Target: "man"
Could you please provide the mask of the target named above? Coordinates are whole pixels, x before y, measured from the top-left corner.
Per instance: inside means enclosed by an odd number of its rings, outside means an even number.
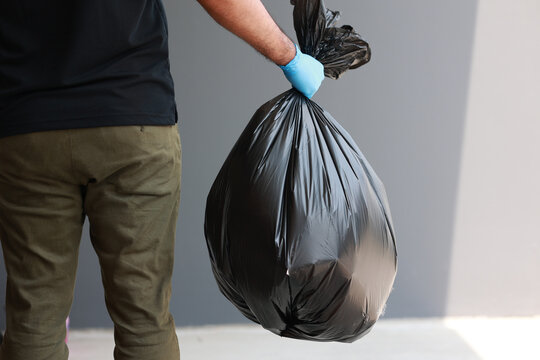
[[[181,150],[173,83],[169,69],[167,20],[161,0],[1,0],[0,5],[0,235],[7,274],[6,307],[6,331],[0,350],[0,360],[67,360],[69,351],[64,343],[65,321],[72,303],[80,238],[85,217],[89,218],[91,242],[99,258],[107,308],[114,323],[115,359],[176,360],[180,357],[174,321],[169,311],[176,223],[180,196]],[[248,43],[281,68],[294,86],[310,98],[323,80],[323,66],[313,58],[302,53],[274,22],[259,0],[198,0],[216,21]]]

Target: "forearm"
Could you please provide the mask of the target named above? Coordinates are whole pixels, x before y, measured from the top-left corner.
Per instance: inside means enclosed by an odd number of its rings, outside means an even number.
[[[263,55],[278,65],[284,65],[294,58],[296,50],[293,42],[280,29],[269,14],[260,0],[197,0],[205,9],[213,19],[225,28],[245,41]]]

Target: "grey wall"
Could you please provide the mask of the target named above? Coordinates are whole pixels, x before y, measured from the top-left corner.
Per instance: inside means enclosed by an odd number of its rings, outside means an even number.
[[[325,4],[342,12],[342,23],[352,23],[371,45],[373,50],[373,61],[364,67],[348,73],[338,81],[327,80],[314,98],[348,129],[385,183],[388,191],[397,233],[400,267],[395,286],[385,316],[422,316],[441,315],[445,313],[456,195],[476,9],[476,1],[466,0],[449,2],[435,1],[333,1]],[[289,87],[280,70],[255,53],[251,48],[212,22],[196,2],[166,2],[169,18],[172,70],[177,83],[184,154],[184,173],[173,309],[179,323],[193,324],[244,321],[217,291],[210,270],[202,230],[205,197],[218,170],[234,142],[258,106]],[[287,1],[265,1],[269,11],[289,35],[293,37],[292,8]]]
[[[472,254],[454,245],[475,241],[474,237],[457,238],[455,227],[462,215],[457,213],[458,205],[465,208],[459,191],[467,181],[461,171],[466,120],[472,123],[469,94],[477,14],[477,1],[383,0],[326,0],[327,7],[342,11],[342,23],[352,24],[372,46],[373,60],[364,67],[350,72],[338,81],[326,80],[314,100],[329,110],[352,135],[386,185],[398,238],[399,270],[386,312],[385,317],[436,316],[448,314],[483,315],[481,306],[469,307],[470,300],[480,305],[491,293],[477,292],[464,302],[460,292],[473,290],[475,283],[467,280],[468,268],[489,278],[490,263],[482,261],[484,247],[480,246]],[[225,157],[255,110],[272,97],[289,88],[279,69],[259,55],[247,45],[215,24],[195,1],[164,0],[169,21],[171,69],[176,85],[181,140],[183,149],[183,177],[171,308],[178,325],[189,325],[246,321],[219,292],[211,273],[203,232],[203,218],[206,195]],[[103,300],[97,260],[90,245],[86,223],[82,242],[77,286],[71,319],[74,327],[111,326]],[[287,0],[277,1],[266,0],[265,4],[280,26],[295,40],[292,24],[292,8]],[[540,295],[540,291],[528,283],[515,296],[502,299],[500,308],[514,309],[520,298]],[[524,313],[540,313],[540,306],[533,301]],[[504,284],[494,282],[490,284],[492,292],[503,291]],[[536,241],[531,233],[531,239],[521,239],[532,248]],[[0,287],[4,286],[5,273],[0,275]],[[505,259],[518,265],[520,258]],[[494,309],[488,315],[501,315]],[[532,268],[532,257],[526,261]]]

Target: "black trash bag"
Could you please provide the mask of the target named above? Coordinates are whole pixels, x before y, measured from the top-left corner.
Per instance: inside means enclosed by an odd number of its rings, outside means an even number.
[[[319,341],[353,342],[368,333],[381,314],[393,285],[397,267],[397,256],[393,229],[388,203],[383,185],[351,137],[328,112],[293,88],[269,101],[258,109],[235,144],[215,180],[207,198],[204,230],[214,275],[221,291],[246,317],[280,336]],[[327,10],[321,0],[293,0],[295,26],[301,51],[311,55],[324,64],[326,76],[336,79],[348,69],[357,68],[370,60],[369,45],[349,26],[332,27],[340,13]]]

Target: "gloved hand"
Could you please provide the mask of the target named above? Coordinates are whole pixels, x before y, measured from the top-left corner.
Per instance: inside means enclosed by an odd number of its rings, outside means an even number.
[[[288,64],[279,67],[283,70],[284,74],[293,86],[307,97],[311,98],[319,88],[324,78],[324,66],[317,60],[311,56],[302,53],[298,46],[295,43],[296,51],[296,55]]]

